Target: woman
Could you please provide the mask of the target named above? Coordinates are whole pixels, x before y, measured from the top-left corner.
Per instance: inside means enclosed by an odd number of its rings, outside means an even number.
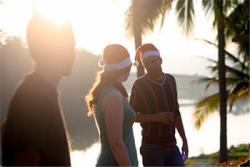
[[[101,151],[96,166],[138,166],[138,163],[132,127],[135,120],[135,113],[129,104],[127,100],[128,95],[121,82],[127,81],[132,64],[127,49],[122,46],[118,44],[113,44],[108,46],[104,49],[102,61],[101,59],[100,63],[102,66],[103,70],[97,74],[97,79],[89,93],[86,97],[86,100],[89,111],[88,114],[94,114],[94,115],[99,133],[101,145]]]

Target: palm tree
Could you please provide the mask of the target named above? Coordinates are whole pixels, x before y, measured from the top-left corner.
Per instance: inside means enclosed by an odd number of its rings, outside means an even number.
[[[249,70],[249,63],[246,63],[236,56],[225,50],[226,59],[228,63],[227,62],[226,69],[226,76],[228,100],[229,111],[232,111],[232,108],[235,103],[239,100],[243,99],[244,100],[248,100],[250,97],[250,80],[249,82],[250,77],[248,72]],[[194,116],[195,116],[195,124],[196,128],[200,128],[205,119],[212,113],[216,111],[218,111],[217,110],[219,106],[219,94],[218,92],[208,96],[200,99],[196,104]],[[212,63],[208,67],[213,75],[212,77],[204,77],[197,81],[200,83],[206,83],[206,89],[207,89],[212,85],[218,85],[219,80],[217,75],[218,73],[218,61],[206,58]],[[209,41],[205,40],[204,41],[214,46],[218,47],[217,45]]]
[[[224,162],[228,160],[227,149],[227,95],[226,88],[225,69],[225,51],[224,53],[225,47],[225,32],[224,13],[224,9],[223,11],[224,4],[224,0],[217,0],[215,4],[215,13],[218,13],[218,22],[217,26],[218,36],[218,59],[219,83],[220,103],[220,162]]]
[[[223,1],[225,0],[202,0],[202,5],[205,10],[206,15],[207,14],[212,11],[213,11],[214,15],[214,25],[217,26],[218,38],[218,62],[219,68],[218,66],[219,76],[219,98],[213,97],[213,100],[219,100],[220,102],[220,157],[220,162],[228,161],[227,160],[227,116],[226,112],[227,102],[226,86],[225,73],[225,56],[224,52],[225,48],[225,37],[224,30],[225,32],[224,14],[232,4],[231,0]],[[195,13],[193,6],[193,0],[180,0],[177,2],[176,9],[177,13],[179,22],[183,26],[185,31],[189,33],[192,27],[193,20],[193,16]]]
[[[250,83],[249,78],[250,80],[249,73],[249,63],[244,62],[241,58],[236,56],[232,54],[227,51],[224,51],[228,62],[225,67],[226,69],[227,97],[227,102],[229,110],[229,112],[232,111],[232,108],[236,102],[240,100],[244,100],[246,101],[250,99]],[[200,128],[202,124],[209,115],[214,112],[219,108],[219,99],[220,95],[218,92],[205,97],[199,99],[197,103],[196,103],[194,115],[195,119],[195,126],[196,128]],[[205,77],[201,78],[198,82],[204,83],[205,81],[206,85],[206,89],[207,89],[212,85],[218,85],[219,81],[218,76],[218,69],[219,65],[218,61],[208,59],[211,63],[212,64],[208,67],[211,71],[213,76],[211,77]],[[217,45],[212,43],[208,41],[205,42],[207,42],[217,47],[219,47]]]
[[[239,51],[237,55],[243,55],[243,60],[241,61],[239,56],[237,57],[224,50],[225,44],[225,38],[227,39],[238,33],[242,31],[238,27],[242,27],[242,23],[249,17],[249,1],[245,0],[244,2],[239,4],[235,1],[236,6],[228,16],[229,17],[225,17],[223,11],[223,1],[216,1],[217,11],[215,10],[218,16],[218,21],[217,25],[219,42],[219,60],[214,67],[210,67],[212,70],[219,74],[219,81],[216,76],[209,78],[203,78],[202,81],[208,82],[207,87],[212,83],[219,83],[219,87],[220,93],[216,93],[210,96],[201,99],[197,102],[196,106],[196,110],[194,115],[196,118],[196,127],[199,127],[208,114],[214,111],[220,106],[221,129],[220,133],[220,162],[227,161],[227,136],[226,132],[227,122],[227,113],[226,115],[227,101],[229,104],[230,110],[237,100],[242,99],[249,99],[249,76],[248,72],[249,68],[249,49],[248,44],[242,42],[239,46]],[[232,67],[225,65],[225,54],[227,55],[228,59],[233,61],[234,67]],[[228,90],[226,90],[226,82],[228,85]],[[227,77],[225,77],[225,71],[227,71]],[[221,102],[218,104],[219,100]],[[208,43],[212,44],[211,42]]]
[[[225,69],[227,68],[225,65],[225,32],[228,33],[226,37],[230,37],[230,31],[231,27],[224,26],[230,23],[230,14],[228,18],[226,15],[230,10],[234,11],[231,13],[231,18],[233,18],[232,16],[239,15],[239,12],[236,10],[242,9],[242,4],[243,4],[244,8],[248,2],[246,0],[242,3],[241,2],[243,1],[237,0],[202,0],[202,5],[204,9],[206,14],[213,12],[214,14],[214,24],[217,28],[218,36],[218,72],[219,94],[211,96],[210,100],[214,102],[219,102],[220,107],[220,162],[227,161],[227,107],[227,97],[226,84]],[[178,13],[179,23],[183,25],[184,24],[186,28],[187,33],[192,27],[192,19],[195,12],[192,6],[193,5],[192,0],[179,0],[177,4],[176,9]],[[211,110],[218,106],[214,105],[216,106],[211,106]],[[203,99],[203,101],[205,100],[207,99]],[[248,13],[250,12],[245,12]],[[229,24],[232,25],[234,24]]]
[[[241,34],[244,31],[248,31],[246,30],[247,28],[247,20],[249,20],[250,16],[249,9],[250,5],[250,1],[248,0],[246,0],[242,3],[237,5],[233,11],[225,18],[226,22],[225,22],[227,29],[225,30],[226,38],[226,39],[230,38],[229,39]],[[238,52],[237,54],[242,57],[244,62],[248,62],[249,60],[249,42],[239,41],[238,45],[239,47]]]
[[[171,5],[173,1],[174,0],[132,0],[132,2],[129,8],[127,9],[126,14],[126,19],[125,23],[126,23],[125,27],[127,31],[129,36],[134,38],[135,45],[135,49],[139,47],[142,43],[142,36],[148,33],[149,32],[154,30],[154,27],[159,18],[161,19],[161,26],[163,26],[165,15],[167,11],[171,9]],[[137,77],[139,77],[144,74],[144,69],[141,63],[139,61],[139,64],[137,68]]]

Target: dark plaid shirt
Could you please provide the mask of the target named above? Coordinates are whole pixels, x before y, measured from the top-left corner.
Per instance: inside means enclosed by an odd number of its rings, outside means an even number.
[[[165,74],[165,78],[162,82],[158,82],[150,79],[145,76],[141,77],[142,78],[137,79],[133,86],[130,101],[131,105],[137,113],[148,114],[153,114],[158,112],[162,112],[166,111],[174,113],[174,120],[180,115],[178,102],[177,99],[177,93],[176,84],[175,80],[173,76],[169,74]],[[175,133],[175,124],[173,123],[165,124],[157,122],[151,122],[149,123],[141,123],[142,129],[142,142],[160,144],[168,146],[174,145],[176,144]]]

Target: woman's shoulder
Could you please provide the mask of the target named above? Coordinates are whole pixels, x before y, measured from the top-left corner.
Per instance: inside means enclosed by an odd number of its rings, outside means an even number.
[[[105,84],[107,85],[103,85],[100,91],[99,97],[102,97],[107,95],[108,94],[113,93],[111,92],[116,92],[117,91],[115,87],[114,86],[110,84]]]
[[[123,99],[123,97],[121,93],[116,89],[114,88],[110,88],[109,91],[108,91],[103,95],[103,99],[104,99],[112,103],[113,102],[118,100]]]
[[[99,94],[98,99],[99,102],[104,100],[105,99],[112,100],[116,98],[120,98],[118,97],[122,96],[120,92],[112,85],[110,84],[106,84],[108,85],[104,85],[101,89]]]
[[[123,104],[123,97],[119,91],[115,89],[111,88],[113,89],[110,89],[106,94],[102,96],[99,102],[99,106],[101,107],[103,112],[106,110],[110,110],[111,111],[110,109],[112,108],[112,110],[115,108],[120,108]]]

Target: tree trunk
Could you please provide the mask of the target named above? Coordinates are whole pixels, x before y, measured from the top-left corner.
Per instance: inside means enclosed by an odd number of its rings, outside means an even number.
[[[224,31],[225,27],[223,17],[224,19],[223,6],[223,1],[225,0],[216,0],[216,1],[218,5],[218,10],[220,14],[218,25],[218,44],[219,48],[218,52],[219,66],[219,82],[220,102],[220,162],[224,162],[228,160],[227,151],[227,97],[226,88],[225,69],[225,54],[224,50],[225,46],[225,36]]]
[[[138,2],[137,0],[133,0],[133,31],[135,46],[135,50],[140,46],[142,45],[142,35],[141,26],[139,18],[140,13],[138,13],[138,11],[142,11],[138,9],[142,7]],[[145,74],[144,68],[141,62],[139,60],[138,64],[139,63],[137,67],[137,77],[139,77]]]
[[[141,47],[142,41],[141,34],[135,34],[134,37],[135,45],[135,49],[139,47],[140,45]],[[139,60],[138,64],[139,63],[137,67],[137,77],[139,77],[145,74],[144,68],[141,62]]]

